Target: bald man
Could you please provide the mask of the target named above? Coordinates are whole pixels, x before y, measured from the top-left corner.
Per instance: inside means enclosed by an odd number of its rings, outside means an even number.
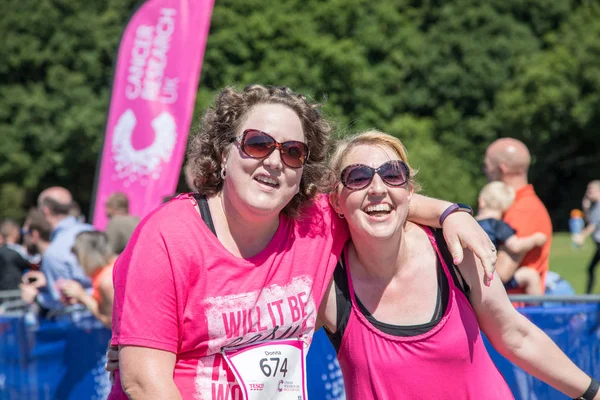
[[[511,254],[505,249],[500,249],[496,266],[496,271],[504,283],[511,281],[516,270],[521,266],[527,266],[536,269],[540,275],[542,288],[542,294],[545,290],[545,280],[549,267],[549,257],[552,238],[552,225],[547,209],[536,194],[533,187],[528,181],[528,172],[531,160],[529,151],[525,144],[515,138],[502,138],[493,142],[486,150],[484,170],[489,181],[501,181],[516,190],[516,197],[514,203],[504,214],[503,220],[514,228],[518,237],[528,236],[538,232],[544,233],[549,238],[543,246],[534,248],[525,254]],[[511,291],[517,293],[523,290],[516,289]]]
[[[81,223],[70,213],[73,200],[71,194],[67,189],[60,187],[52,187],[42,191],[38,198],[38,208],[43,214],[51,229],[50,244],[42,256],[40,271],[31,271],[24,275],[23,281],[28,282],[30,278],[36,282],[36,287],[39,291],[33,300],[46,309],[59,309],[64,306],[60,301],[61,296],[56,286],[57,281],[64,279],[76,280],[87,288],[91,287],[91,282],[84,272],[71,250],[78,232],[94,229],[91,225]]]

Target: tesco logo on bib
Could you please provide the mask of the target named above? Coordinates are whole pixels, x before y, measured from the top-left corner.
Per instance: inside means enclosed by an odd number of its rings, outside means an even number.
[[[262,383],[249,383],[249,386],[250,390],[256,391],[260,391],[264,390],[264,384]]]

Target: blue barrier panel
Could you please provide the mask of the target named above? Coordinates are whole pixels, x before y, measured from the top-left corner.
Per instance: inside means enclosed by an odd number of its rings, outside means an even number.
[[[519,311],[544,331],[567,355],[571,360],[587,373],[600,379],[600,303],[591,303],[589,304],[575,304],[550,307],[546,306],[519,308]],[[542,382],[526,373],[503,357],[485,340],[490,355],[509,385],[514,395],[517,400],[565,400],[569,398]]]
[[[104,328],[88,313],[77,313],[71,314],[59,321],[40,320],[39,324],[23,315],[10,317],[0,315],[0,328],[2,332],[0,343],[0,399],[65,400],[79,400],[83,399],[98,400],[105,399],[110,389],[110,382],[104,368],[106,347],[110,336],[110,331]]]
[[[323,329],[319,329],[315,334],[307,356],[307,382],[309,399],[328,400],[341,400],[345,399],[345,393],[342,375],[336,356],[335,350],[329,341]]]
[[[540,307],[530,307],[520,308],[519,311],[548,334],[561,349],[583,370],[596,378],[600,378],[600,303],[564,305],[547,303]],[[339,365],[335,359],[335,351],[321,328],[315,335],[308,357],[307,366],[309,380],[308,384],[309,396],[314,399],[341,400],[345,398]],[[569,398],[526,373],[501,356],[484,337],[484,341],[494,362],[507,381],[517,400],[564,400]]]
[[[110,389],[110,383],[104,369],[106,347],[111,333],[105,329],[88,313],[75,313],[58,321],[42,321],[38,324],[23,315],[11,317],[0,315],[0,399],[64,400],[105,399]],[[600,303],[550,307],[529,307],[518,310],[546,332],[575,363],[588,373],[600,378]],[[310,399],[345,400],[342,375],[334,351],[322,329],[316,333],[307,358],[308,388]],[[560,400],[568,398],[527,374],[500,356],[486,341],[491,356],[510,386],[517,400]]]

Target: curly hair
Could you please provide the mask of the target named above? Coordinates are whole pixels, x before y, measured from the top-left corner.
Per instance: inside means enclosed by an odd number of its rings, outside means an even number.
[[[241,92],[232,87],[225,88],[216,96],[214,105],[208,108],[201,121],[200,129],[191,141],[187,154],[187,158],[193,177],[193,182],[199,193],[208,196],[217,195],[222,189],[223,181],[220,174],[222,156],[229,145],[235,140],[241,125],[253,107],[263,104],[282,104],[293,110],[299,117],[310,153],[303,170],[299,191],[282,211],[288,216],[297,217],[304,207],[310,203],[319,192],[324,192],[329,186],[332,178],[331,171],[328,167],[326,161],[329,138],[333,126],[321,115],[320,104],[312,103],[303,95],[293,92],[289,87],[265,86],[256,84],[247,86]]]

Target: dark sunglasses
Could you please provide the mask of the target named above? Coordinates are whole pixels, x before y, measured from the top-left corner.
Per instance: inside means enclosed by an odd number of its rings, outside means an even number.
[[[309,155],[309,148],[305,143],[298,141],[286,141],[282,143],[277,142],[274,138],[262,131],[253,129],[247,129],[237,139],[244,154],[252,158],[259,159],[266,158],[277,148],[280,152],[282,162],[290,168],[300,168],[307,162]]]
[[[376,173],[378,174],[386,185],[394,187],[398,187],[403,185],[408,181],[410,174],[408,165],[400,160],[392,160],[384,163],[377,168],[373,168],[363,164],[353,164],[346,167],[341,174],[341,181],[344,186],[350,190],[360,190],[368,187],[371,183]]]

